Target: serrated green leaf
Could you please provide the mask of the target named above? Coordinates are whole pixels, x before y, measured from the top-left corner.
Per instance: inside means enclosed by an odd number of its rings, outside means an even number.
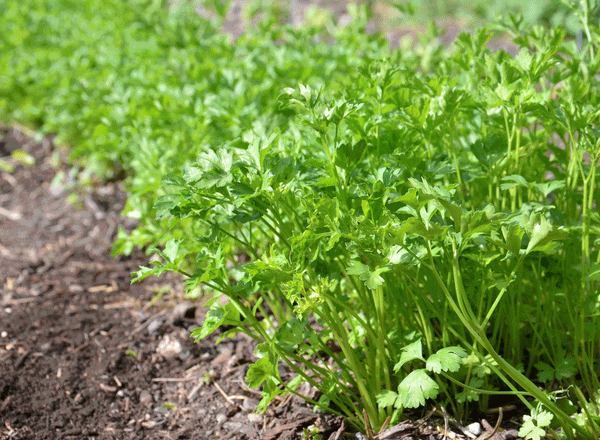
[[[217,302],[215,302],[207,312],[204,320],[201,327],[196,328],[192,331],[191,336],[195,338],[195,342],[197,342],[211,334],[221,326],[225,320],[227,313],[226,309]]]
[[[400,359],[398,363],[394,367],[394,371],[397,372],[407,363],[413,360],[417,359],[425,361],[422,355],[422,346],[421,339],[418,340],[404,347],[403,347]]]
[[[533,61],[533,56],[532,56],[527,48],[522,48],[519,52],[519,53],[515,58],[516,63],[521,67],[521,69],[527,73],[529,70]]]
[[[546,197],[551,193],[557,190],[564,188],[566,184],[565,180],[551,180],[553,181],[542,183],[534,183],[532,187],[539,191]]]
[[[172,216],[172,211],[179,206],[180,202],[180,196],[175,194],[168,194],[159,197],[153,207],[157,211],[156,216],[159,220],[160,219]]]
[[[463,213],[463,208],[459,205],[444,199],[439,199],[438,202],[444,207],[445,211],[449,213],[454,223],[455,230],[459,231],[461,227],[461,221]]]
[[[537,427],[533,421],[526,418],[530,416],[524,416],[525,421],[519,430],[518,435],[522,438],[527,440],[531,439],[532,440],[539,440],[547,433],[541,428]]]
[[[517,256],[520,254],[521,247],[522,243],[522,239],[525,231],[518,225],[514,224],[502,228],[502,232],[505,238],[506,246],[510,252]]]
[[[385,390],[376,396],[376,400],[379,407],[382,408],[392,407],[396,407],[397,401],[399,404],[399,396],[396,392],[389,390]]]
[[[384,280],[380,274],[390,269],[385,267],[380,267],[372,271],[370,267],[358,261],[353,261],[350,267],[348,267],[347,272],[350,275],[355,275],[359,277],[365,284],[368,288],[372,290],[383,284]]]
[[[394,265],[395,264],[400,264],[411,260],[412,257],[408,251],[403,247],[395,245],[390,248],[389,253],[387,257],[390,264]]]
[[[150,268],[145,266],[141,266],[138,271],[134,272],[134,278],[132,279],[132,283],[140,281],[152,275],[159,276],[164,272],[164,265],[159,265],[156,267]]]
[[[270,403],[274,398],[283,393],[283,391],[279,388],[276,380],[271,377],[265,378],[263,387],[261,391],[262,396],[263,396],[256,409],[258,414],[263,414],[267,410]]]
[[[259,359],[255,362],[249,366],[248,371],[246,377],[246,381],[249,387],[254,388],[258,387],[266,380],[271,377],[275,374],[275,366],[271,362],[267,356],[266,356]]]
[[[292,319],[281,326],[275,335],[275,342],[287,350],[293,350],[304,341],[304,333],[307,326],[307,322],[302,322],[296,318]]]
[[[480,395],[478,391],[471,389],[465,389],[461,392],[456,394],[456,400],[460,403],[475,401],[479,401]],[[484,385],[484,381],[478,377],[471,377],[470,381],[469,381],[468,385],[473,388],[480,389]]]
[[[334,187],[337,185],[337,181],[335,177],[332,177],[328,176],[326,177],[320,177],[315,185],[316,187],[321,188],[325,188]]]
[[[483,140],[479,140],[471,145],[471,150],[478,160],[488,169],[492,168],[499,161],[506,156],[507,147],[507,143],[505,138],[499,135],[489,135]]]
[[[531,415],[523,415],[524,422],[519,432],[519,436],[525,439],[540,440],[540,438],[546,434],[545,430],[541,428],[550,426],[553,418],[552,413],[543,410],[539,411],[534,408],[532,411]]]
[[[535,364],[535,368],[538,370],[537,377],[540,382],[547,383],[553,381],[555,377],[555,372],[553,367],[548,364],[544,362],[539,362]]]
[[[500,186],[501,190],[506,190],[515,187],[521,187],[528,188],[528,184],[525,178],[519,175],[510,175],[502,177],[502,182]]]
[[[447,230],[447,227],[444,227],[436,223],[431,223],[427,227],[422,220],[412,217],[403,222],[399,230],[399,234],[413,234],[418,235],[431,240],[441,240]]]
[[[467,357],[467,353],[463,348],[456,346],[448,347],[439,350],[428,358],[426,364],[427,370],[437,373],[449,371],[454,372],[458,371],[462,365],[462,359]]]
[[[400,384],[398,388],[399,401],[403,408],[415,408],[425,404],[426,399],[437,397],[439,387],[435,381],[428,376],[426,369],[418,369],[410,373]]]
[[[229,221],[236,222],[243,224],[252,222],[262,217],[261,213],[257,211],[248,212],[242,209],[234,211],[233,215],[229,217]]]
[[[555,369],[556,380],[561,380],[573,377],[577,374],[578,370],[576,360],[571,356],[566,356],[559,362]]]
[[[183,177],[186,183],[195,183],[203,178],[204,173],[205,171],[204,170],[197,167],[196,167],[191,166],[186,169],[185,169],[183,173]]]

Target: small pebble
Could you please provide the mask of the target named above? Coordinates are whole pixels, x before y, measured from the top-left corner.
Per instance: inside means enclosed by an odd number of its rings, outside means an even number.
[[[140,394],[139,401],[142,405],[147,406],[149,406],[153,401],[153,399],[151,395],[147,390],[143,390]]]
[[[472,423],[465,427],[469,432],[476,436],[480,435],[482,433],[482,429],[480,423],[476,422]]]
[[[1,333],[0,331],[0,337],[5,338],[9,337],[8,336],[8,333],[6,331],[2,331]]]
[[[151,334],[151,335],[155,333],[159,330],[163,323],[164,322],[160,319],[155,319],[148,325],[147,329],[149,334]]]
[[[247,419],[251,422],[254,423],[258,423],[262,422],[263,418],[262,416],[255,413],[250,413],[247,415]]]
[[[157,354],[162,356],[167,359],[175,357],[181,354],[183,348],[180,342],[166,334],[161,340],[158,345],[156,349]]]
[[[248,411],[254,411],[258,403],[258,401],[250,398],[246,399],[244,399],[242,405],[243,410]]]

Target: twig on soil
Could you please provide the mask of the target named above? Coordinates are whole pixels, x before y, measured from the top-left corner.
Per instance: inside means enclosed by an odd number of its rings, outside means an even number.
[[[201,382],[195,386],[188,395],[187,398],[188,401],[190,401],[201,387],[206,383],[203,382]]]
[[[18,221],[22,219],[22,214],[15,211],[10,211],[4,208],[0,207],[0,216],[3,216],[13,221]]]
[[[11,175],[7,173],[2,173],[1,177],[9,183],[13,188],[17,186],[17,182],[15,178]]]
[[[291,401],[291,399],[295,396],[292,394],[288,394],[275,408],[275,410],[277,410],[281,408]]]
[[[16,258],[8,249],[1,245],[0,246],[0,255],[1,255],[7,258],[16,259]]]
[[[235,405],[235,403],[232,399],[243,400],[247,400],[248,398],[247,396],[243,396],[239,395],[228,396],[225,392],[217,382],[214,381],[212,382],[217,389],[223,396],[229,404],[234,405]]]
[[[497,421],[495,426],[492,432],[491,433],[487,432],[481,435],[477,440],[490,440],[498,431],[503,418],[503,414],[502,407],[499,407],[499,413]]]
[[[153,378],[152,381],[157,382],[184,382],[194,380],[198,378],[193,377],[189,377],[187,378]]]

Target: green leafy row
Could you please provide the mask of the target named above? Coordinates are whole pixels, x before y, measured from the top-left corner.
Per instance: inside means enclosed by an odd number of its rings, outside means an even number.
[[[254,32],[249,32],[234,42],[220,32],[217,21],[210,21],[196,14],[191,3],[169,10],[162,3],[143,0],[73,2],[65,0],[35,0],[30,2],[4,1],[0,3],[2,29],[6,30],[0,37],[0,118],[6,121],[15,120],[58,135],[57,141],[71,145],[71,157],[83,170],[81,178],[91,184],[100,179],[126,177],[130,194],[124,214],[140,220],[141,224],[132,237],[121,236],[116,252],[130,252],[133,246],[165,243],[169,237],[186,233],[165,233],[166,223],[156,223],[154,205],[163,178],[195,160],[197,156],[241,136],[255,126],[267,131],[288,128],[290,115],[279,111],[276,99],[283,87],[301,84],[326,85],[331,91],[340,87],[345,70],[367,64],[369,59],[388,50],[383,37],[354,33],[349,29],[338,37],[346,42],[342,47],[325,44],[329,33],[323,28],[292,29],[265,22]]]
[[[436,45],[390,51],[382,36],[365,34],[366,14],[357,8],[350,26],[311,26],[300,30],[268,20],[233,43],[220,33],[217,22],[207,21],[185,7],[177,10],[149,1],[75,3],[62,0],[0,3],[0,24],[12,31],[0,34],[0,118],[38,126],[72,145],[73,157],[89,178],[125,178],[130,195],[125,213],[141,221],[131,236],[121,232],[114,251],[127,254],[135,246],[152,246],[161,259],[138,272],[137,279],[174,270],[185,275],[188,292],[212,296],[205,322],[192,335],[200,339],[224,327],[221,339],[242,331],[257,340],[256,360],[246,375],[251,387],[262,386],[261,410],[279,394],[293,393],[326,410],[342,415],[357,428],[377,430],[430,399],[442,401],[459,417],[466,417],[474,404],[485,410],[494,394],[511,394],[532,410],[521,432],[530,439],[559,428],[567,437],[598,438],[600,383],[600,219],[596,211],[598,162],[600,158],[599,29],[593,25],[594,3],[570,4],[586,36],[581,48],[560,29],[526,28],[518,17],[509,17],[503,26],[521,48],[516,57],[486,47],[492,35],[486,28],[460,36],[448,53]],[[314,400],[300,392],[305,381],[320,391]]]
[[[469,401],[479,400],[485,408],[488,394],[501,394],[498,379],[534,411],[530,396],[554,414],[568,434],[595,435],[598,419],[581,413],[589,431],[574,422],[552,395],[546,395],[527,377],[533,377],[549,386],[573,386],[586,391],[568,395],[586,409],[597,398],[599,386],[595,353],[598,346],[598,217],[594,211],[595,175],[599,157],[597,77],[599,56],[593,42],[580,52],[561,30],[518,32],[519,21],[508,23],[522,49],[515,59],[504,52],[491,53],[485,46],[491,35],[485,30],[460,36],[455,54],[435,59],[427,73],[397,52],[352,73],[345,89],[326,100],[321,88],[284,89],[279,101],[314,133],[289,145],[284,133],[253,133],[217,159],[202,158],[188,172],[165,181],[170,194],[159,199],[162,214],[173,220],[191,218],[208,233],[188,275],[190,289],[203,284],[232,301],[226,308],[214,303],[213,315],[196,334],[200,338],[224,323],[259,339],[258,361],[247,376],[254,387],[263,384],[264,405],[281,392],[295,392],[299,383],[307,380],[323,393],[316,404],[345,415],[354,425],[377,427],[442,390],[456,414],[464,414]],[[411,370],[398,361],[401,347],[420,337],[431,354],[457,343],[470,350],[460,373],[447,364],[438,367],[458,374],[432,378],[423,370]],[[279,376],[278,361],[290,364],[297,375],[287,380]],[[165,265],[142,271],[140,277],[165,269]],[[170,270],[183,270],[176,261]]]

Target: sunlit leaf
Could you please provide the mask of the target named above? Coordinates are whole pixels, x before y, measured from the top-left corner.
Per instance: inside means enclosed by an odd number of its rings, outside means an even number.
[[[415,408],[425,404],[426,399],[437,397],[439,387],[434,380],[430,378],[425,369],[418,369],[410,373],[400,384],[398,388],[398,399],[402,406],[406,408]]]
[[[451,347],[447,347],[439,350],[428,358],[426,364],[427,370],[437,373],[449,371],[454,372],[458,371],[462,365],[462,358],[468,357],[466,352],[463,348],[456,346]]]

